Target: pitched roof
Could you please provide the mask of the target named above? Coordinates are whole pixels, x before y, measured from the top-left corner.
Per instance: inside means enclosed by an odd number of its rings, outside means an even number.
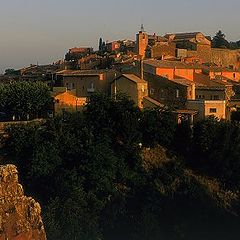
[[[166,42],[169,40],[165,37],[154,35],[148,35],[148,39],[151,40],[156,40],[158,42]]]
[[[194,82],[183,78],[181,79],[170,79],[168,80],[176,83],[179,84],[186,86],[190,86],[194,84]]]
[[[196,86],[196,89],[200,89],[205,90],[203,89],[220,90],[225,90],[225,86],[223,84],[210,80],[209,81],[203,82],[195,82]]]
[[[168,38],[171,36],[174,36],[175,41],[176,40],[185,39],[189,39],[196,38],[197,34],[202,33],[200,32],[192,32],[188,33],[173,33],[167,34],[163,37]]]
[[[137,76],[133,74],[124,74],[122,75],[117,79],[121,78],[121,76],[122,76],[136,83],[147,83],[147,81],[144,81],[146,80],[140,78]]]
[[[116,71],[111,70],[107,70],[103,69],[101,70],[63,70],[56,73],[58,75],[68,76],[72,76],[77,75],[75,76],[82,75],[97,75],[105,73],[114,72]]]
[[[220,84],[226,86],[233,86],[233,84],[227,81],[223,80],[222,80],[212,79],[214,80],[210,80],[212,81]]]
[[[230,68],[222,67],[214,66],[210,66],[212,67],[205,67],[205,69],[211,72],[240,72],[240,70],[238,70],[240,69],[236,70]]]
[[[145,96],[144,99],[145,99],[153,104],[157,107],[163,107],[166,105],[164,105],[152,98],[148,96]]]

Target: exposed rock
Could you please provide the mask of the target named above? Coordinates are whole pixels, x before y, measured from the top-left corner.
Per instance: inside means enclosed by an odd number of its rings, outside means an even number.
[[[16,166],[12,165],[4,165],[0,167],[0,240],[46,240],[46,236],[43,223],[41,217],[41,208],[39,204],[35,200],[30,197],[24,196],[24,192],[22,186],[18,182],[18,172]]]

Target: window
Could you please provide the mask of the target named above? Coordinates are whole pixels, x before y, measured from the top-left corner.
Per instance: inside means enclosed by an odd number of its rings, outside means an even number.
[[[236,74],[234,72],[233,74],[233,78],[236,78]]]
[[[150,90],[150,95],[153,95],[154,93],[154,89],[152,87]]]
[[[176,89],[176,98],[179,98],[179,89]]]
[[[74,89],[74,83],[66,83],[66,86],[68,90],[70,90]]]
[[[213,99],[215,100],[219,100],[219,96],[218,95],[214,95]]]
[[[87,88],[87,92],[90,93],[94,93],[95,91],[93,81],[90,86],[90,88]]]
[[[216,113],[217,111],[217,109],[215,108],[210,108],[210,113]]]

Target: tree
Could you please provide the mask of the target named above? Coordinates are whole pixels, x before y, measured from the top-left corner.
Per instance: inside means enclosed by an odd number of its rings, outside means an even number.
[[[15,116],[19,119],[23,119],[25,120],[30,118],[34,118],[40,116],[48,110],[51,105],[52,101],[50,94],[49,88],[43,83],[39,82],[29,82],[24,81],[20,82],[13,82],[6,84],[0,86],[0,110],[6,113],[10,116]]]
[[[98,94],[91,96],[84,112],[84,113],[95,132],[95,135],[102,139],[105,137],[109,138],[113,142],[117,142],[122,144],[126,146],[133,147],[141,141],[141,133],[139,127],[139,121],[141,114],[140,110],[134,105],[134,102],[124,95],[118,95],[116,100],[106,95]]]
[[[152,146],[156,144],[160,144],[166,147],[166,146],[170,146],[173,140],[175,128],[176,126],[175,119],[171,112],[167,111],[164,109],[150,109],[143,111],[142,116],[140,120],[140,128],[142,132],[144,145],[148,146]]]
[[[212,43],[212,47],[215,48],[228,48],[229,50],[230,46],[230,45],[228,41],[226,40],[225,35],[220,29],[213,38]]]
[[[102,51],[103,49],[103,39],[101,37],[99,40],[99,51]]]
[[[238,183],[240,174],[240,126],[233,124],[218,121],[211,118],[197,124],[194,129],[192,146],[189,125],[180,125],[176,131],[172,115],[164,110],[150,110],[142,112],[126,97],[118,95],[116,100],[104,95],[94,95],[89,100],[84,112],[68,114],[64,122],[60,117],[37,123],[31,123],[9,126],[6,130],[1,146],[12,159],[8,161],[17,165],[22,182],[27,193],[37,199],[41,203],[44,223],[48,239],[82,239],[87,240],[96,239],[111,240],[130,239],[134,240],[187,239],[236,239],[239,235],[239,192],[228,191],[226,183]],[[148,157],[139,154],[138,144],[141,139],[141,131],[144,136],[144,142],[150,145],[151,141],[163,143],[171,150],[173,137],[176,141],[184,141],[175,149],[183,148],[187,144],[193,147],[193,160],[197,162],[201,156],[207,159],[197,170],[201,172],[202,168],[210,168],[211,175],[201,175],[186,167],[180,159],[172,154],[164,154],[165,157],[149,168],[144,168],[143,163],[149,156],[154,159],[162,158],[162,151],[152,151],[151,147],[146,149]],[[221,181],[209,177],[217,176]]]
[[[5,75],[20,75],[20,71],[13,69],[6,69],[5,71]]]
[[[240,111],[233,111],[231,114],[231,121],[233,121],[234,123],[234,121],[239,123],[240,121]]]
[[[194,127],[193,132],[193,136],[192,153],[190,157],[193,165],[199,170],[199,169],[205,173],[216,177],[227,185],[232,188],[240,188],[240,125],[237,123],[226,122],[222,121],[218,121],[217,119],[210,118],[198,123]]]
[[[234,50],[236,49],[240,49],[240,40],[235,42],[230,42],[230,48]]]
[[[174,145],[176,152],[185,156],[187,156],[189,153],[191,147],[192,139],[192,131],[190,125],[188,121],[183,121],[182,123],[177,126],[175,132],[173,145]]]

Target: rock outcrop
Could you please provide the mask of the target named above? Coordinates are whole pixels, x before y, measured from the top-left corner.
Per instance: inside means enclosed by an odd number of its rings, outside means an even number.
[[[18,172],[16,166],[12,165],[4,165],[0,167],[0,240],[46,240],[46,236],[43,223],[41,217],[41,209],[40,204],[36,202],[33,198],[24,196],[23,188],[18,182]]]

